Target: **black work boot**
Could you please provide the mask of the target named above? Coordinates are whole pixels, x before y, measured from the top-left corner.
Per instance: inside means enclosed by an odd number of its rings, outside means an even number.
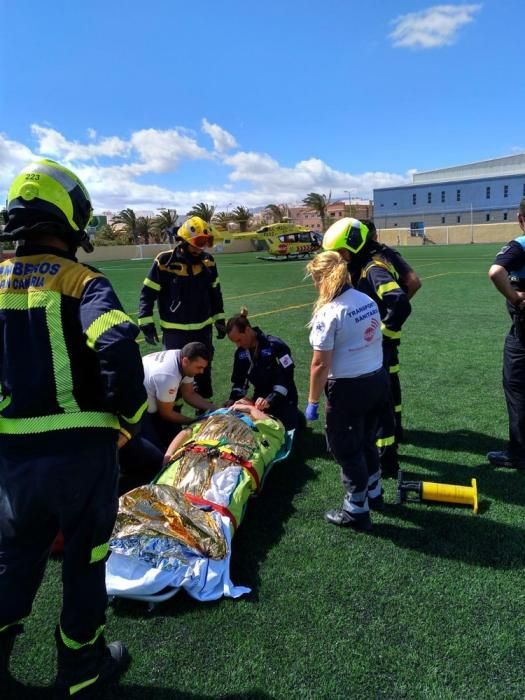
[[[125,673],[130,663],[131,658],[125,646],[119,640],[106,645],[103,634],[99,636],[94,644],[84,646],[77,650],[68,648],[62,640],[58,626],[55,632],[58,656],[58,670],[55,685],[55,698],[85,697],[90,696],[92,691],[96,692],[99,688],[117,683],[121,675]]]
[[[11,625],[1,632],[0,633],[0,690],[5,692],[13,687],[14,681],[9,671],[9,663],[16,636],[23,631],[23,626],[19,624]],[[3,692],[0,696],[4,697]]]

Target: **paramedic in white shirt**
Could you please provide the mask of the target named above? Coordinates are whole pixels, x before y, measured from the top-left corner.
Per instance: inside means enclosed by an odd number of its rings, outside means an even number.
[[[194,387],[194,377],[203,373],[209,363],[210,357],[208,348],[201,342],[190,342],[181,349],[167,350],[145,355],[143,361],[148,407],[143,426],[144,435],[164,449],[183,424],[191,423],[195,419],[173,409],[179,389],[181,396],[186,403],[200,411],[216,410],[216,406],[198,394]]]
[[[311,321],[310,343],[313,349],[310,375],[309,396],[306,416],[308,420],[317,420],[320,395],[326,393],[326,435],[331,452],[341,468],[341,476],[345,494],[342,508],[325,512],[325,519],[330,523],[365,532],[371,530],[370,510],[383,508],[379,455],[375,442],[378,421],[389,398],[389,378],[382,364],[382,340],[380,315],[377,305],[371,298],[352,287],[345,260],[335,251],[319,253],[308,265],[307,269],[319,294]]]

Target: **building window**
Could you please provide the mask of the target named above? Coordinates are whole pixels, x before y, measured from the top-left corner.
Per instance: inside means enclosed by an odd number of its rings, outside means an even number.
[[[461,216],[458,215],[457,218],[457,223],[460,224],[461,222]]]
[[[441,224],[445,224],[445,218],[443,215],[441,218]]]
[[[506,221],[508,220],[508,214],[509,213],[505,212],[503,214],[503,220]]]
[[[509,187],[508,185],[504,185],[504,197],[507,198],[509,193]]]
[[[488,222],[490,221],[490,215],[488,212],[485,216],[485,221]]]
[[[456,201],[461,201],[461,191],[462,190],[458,189],[456,191]]]
[[[490,186],[487,186],[486,189],[486,199],[490,199],[491,194],[491,190]]]
[[[445,201],[445,191],[441,191],[441,202],[444,203]]]
[[[432,202],[432,194],[433,193],[429,192],[427,194],[427,203],[431,204]]]
[[[413,193],[412,196],[412,204],[415,205],[416,205],[417,199],[417,197],[416,193]]]

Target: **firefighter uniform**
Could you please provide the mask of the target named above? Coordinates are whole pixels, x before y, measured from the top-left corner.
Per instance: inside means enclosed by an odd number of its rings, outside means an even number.
[[[233,384],[229,400],[235,401],[247,395],[250,383],[254,387],[253,400],[264,397],[270,405],[269,413],[282,421],[287,431],[296,428],[298,424],[298,396],[294,378],[294,364],[290,349],[284,341],[275,336],[264,334],[259,327],[253,327],[257,337],[257,345],[253,351],[241,348],[237,349],[234,358],[233,370],[231,380]]]
[[[412,310],[407,296],[400,286],[398,280],[398,274],[392,264],[388,262],[384,256],[376,254],[360,259],[356,270],[356,261],[349,265],[353,283],[355,287],[372,298],[378,305],[381,317],[381,326],[383,337],[383,365],[389,374],[392,400],[393,415],[391,410],[387,410],[379,424],[377,444],[381,454],[381,463],[385,475],[396,476],[398,468],[396,431],[401,432],[401,390],[399,378],[399,357],[398,352],[401,336],[401,328]]]
[[[0,574],[0,633],[29,615],[54,537],[60,529],[65,539],[63,571],[63,606],[57,638],[59,661],[72,654],[75,672],[89,684],[98,668],[96,658],[100,658],[107,601],[105,586],[105,559],[117,509],[118,468],[116,446],[118,430],[132,436],[146,406],[141,357],[135,340],[139,330],[123,310],[105,275],[76,261],[73,254],[28,243],[18,248],[14,258],[0,264]],[[72,680],[70,690],[72,695],[80,685]],[[97,647],[97,657],[89,653]]]
[[[143,329],[153,323],[153,307],[157,301],[163,337],[164,349],[180,349],[189,342],[202,342],[213,356],[212,330],[215,323],[224,323],[223,300],[217,268],[213,256],[203,252],[197,257],[188,252],[182,243],[172,251],[168,251],[158,255],[144,281],[140,297],[139,316],[139,324]],[[195,378],[198,394],[207,399],[212,399],[211,361],[204,373]]]

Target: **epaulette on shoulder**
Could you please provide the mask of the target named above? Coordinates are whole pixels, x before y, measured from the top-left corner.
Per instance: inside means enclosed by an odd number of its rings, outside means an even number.
[[[166,262],[170,259],[174,252],[173,250],[169,250],[167,251],[163,251],[158,254],[155,259],[155,262],[162,264]]]

